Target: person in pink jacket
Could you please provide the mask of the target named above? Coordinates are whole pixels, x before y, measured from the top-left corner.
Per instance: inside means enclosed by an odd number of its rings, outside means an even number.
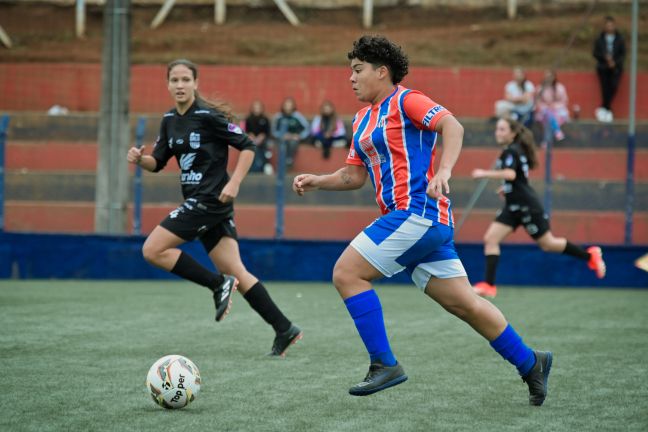
[[[544,134],[542,144],[544,148],[551,139],[558,141],[564,140],[565,136],[560,126],[569,120],[568,97],[565,86],[558,81],[556,74],[554,70],[547,70],[543,81],[539,86],[536,97],[536,105],[535,109],[536,115],[535,119],[543,124]]]

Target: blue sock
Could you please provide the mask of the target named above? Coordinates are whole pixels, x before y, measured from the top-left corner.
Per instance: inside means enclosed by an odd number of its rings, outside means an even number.
[[[373,289],[348,298],[344,302],[352,318],[370,356],[370,362],[379,361],[386,366],[394,366],[397,362],[392,352],[389,344],[383,319],[382,306],[376,293]]]
[[[525,344],[510,324],[509,324],[501,334],[494,340],[490,344],[500,355],[516,367],[521,376],[525,376],[533,367],[536,361],[534,352]]]

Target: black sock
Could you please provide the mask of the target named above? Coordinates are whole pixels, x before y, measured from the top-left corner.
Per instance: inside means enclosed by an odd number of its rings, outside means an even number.
[[[269,324],[274,328],[275,332],[280,333],[287,331],[290,327],[291,323],[283,314],[273,301],[263,284],[259,281],[244,294],[244,297],[255,311]]]
[[[204,286],[212,290],[219,285],[223,283],[224,277],[220,274],[213,273],[196,261],[189,255],[183,252],[182,251],[175,265],[171,271],[171,273],[200,285]]]
[[[485,282],[493,286],[495,283],[496,272],[499,259],[499,255],[486,255],[486,261]]]
[[[582,248],[575,245],[567,241],[563,254],[570,255],[583,260],[587,261],[590,259],[590,255],[587,251]]]

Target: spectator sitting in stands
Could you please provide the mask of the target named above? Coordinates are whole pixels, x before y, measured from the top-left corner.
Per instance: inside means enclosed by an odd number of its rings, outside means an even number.
[[[568,99],[566,90],[564,85],[558,81],[555,71],[551,70],[547,70],[543,81],[538,90],[536,106],[536,119],[543,124],[543,138],[542,147],[545,147],[552,138],[558,141],[562,141],[565,137],[560,126],[569,120]]]
[[[533,122],[532,116],[534,105],[534,97],[535,87],[526,77],[524,72],[521,68],[517,67],[513,69],[513,80],[509,81],[505,86],[505,99],[496,101],[495,104],[495,116],[498,118],[508,117],[519,121],[528,126]]]
[[[286,148],[286,167],[292,167],[299,143],[307,138],[309,134],[309,126],[308,122],[298,110],[295,101],[292,97],[286,97],[281,105],[280,110],[273,118],[272,127],[272,135],[277,141],[278,145],[282,145],[282,140],[285,144]]]
[[[261,101],[257,100],[252,102],[249,113],[245,120],[245,130],[256,147],[255,156],[250,171],[255,172],[263,172],[268,175],[273,174],[273,169],[270,160],[273,152],[269,149],[270,127],[270,121],[264,112],[264,106]]]
[[[323,150],[323,158],[327,160],[330,156],[330,152],[334,142],[343,140],[346,145],[346,130],[343,120],[337,116],[334,105],[328,100],[323,102],[320,108],[320,114],[314,117],[311,126],[311,135],[315,143],[320,143]]]

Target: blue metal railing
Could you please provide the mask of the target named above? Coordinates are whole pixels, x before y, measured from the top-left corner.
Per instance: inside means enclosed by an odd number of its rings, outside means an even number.
[[[142,226],[141,222],[142,218],[142,169],[138,164],[135,169],[134,180],[134,197],[133,220],[133,234],[140,235]],[[146,128],[146,117],[139,117],[136,128],[136,147],[140,148],[142,147]]]
[[[285,140],[281,139],[277,140],[278,152],[278,156],[276,180],[276,211],[275,234],[275,239],[283,239],[284,235],[284,225],[285,223],[284,218],[285,196],[284,188],[286,169],[286,156],[287,144]]]
[[[9,115],[3,115],[0,119],[0,231],[4,231],[5,224],[4,211],[4,202],[5,166],[5,143],[10,119]]]
[[[545,158],[544,201],[544,209],[546,214],[551,218],[552,206],[552,159],[553,137],[551,137],[547,140],[545,154]]]

